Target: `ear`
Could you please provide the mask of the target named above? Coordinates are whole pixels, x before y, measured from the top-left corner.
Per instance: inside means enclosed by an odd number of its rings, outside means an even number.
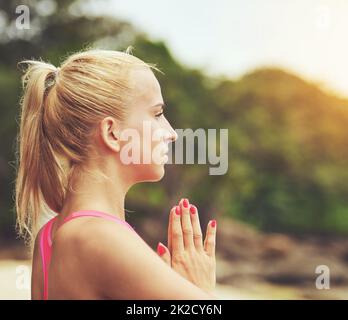
[[[118,126],[118,122],[112,117],[106,117],[101,121],[100,126],[102,138],[103,139],[105,144],[110,148],[115,151],[118,152],[120,151],[120,143]]]

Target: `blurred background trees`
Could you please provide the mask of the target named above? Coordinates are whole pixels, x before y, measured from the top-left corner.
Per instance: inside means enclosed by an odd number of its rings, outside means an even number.
[[[134,48],[132,53],[147,62],[155,63],[166,75],[156,74],[162,87],[162,93],[167,106],[167,117],[175,128],[217,128],[229,128],[229,168],[227,174],[220,176],[209,176],[208,165],[166,165],[166,176],[158,183],[139,184],[133,187],[127,199],[126,208],[130,210],[126,217],[132,222],[141,225],[143,218],[159,218],[163,224],[167,223],[169,209],[182,197],[188,197],[199,209],[203,226],[209,219],[223,215],[244,221],[262,230],[306,234],[348,234],[348,101],[323,90],[315,84],[307,82],[285,70],[270,68],[257,69],[238,79],[212,78],[177,61],[163,42],[155,42],[128,23],[117,18],[88,16],[80,11],[81,3],[72,0],[56,1],[0,1],[0,213],[0,236],[2,241],[15,241],[14,193],[16,137],[18,126],[19,99],[21,94],[20,71],[16,64],[23,59],[41,58],[58,66],[66,56],[73,52],[91,46],[117,50],[123,50],[131,44]],[[30,5],[31,31],[16,30],[14,23],[16,18],[15,7],[21,4]]]

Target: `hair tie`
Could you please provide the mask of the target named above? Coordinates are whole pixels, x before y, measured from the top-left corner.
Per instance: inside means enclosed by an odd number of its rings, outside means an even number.
[[[60,70],[60,67],[57,67],[54,71],[50,73],[50,74],[46,79],[45,84],[45,88],[46,90],[53,86],[56,83],[59,70]]]
[[[57,77],[60,70],[60,67],[57,67],[55,71],[55,74]]]

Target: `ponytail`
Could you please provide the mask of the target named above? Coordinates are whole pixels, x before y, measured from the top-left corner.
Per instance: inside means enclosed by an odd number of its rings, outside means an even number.
[[[16,198],[15,203],[17,215],[17,220],[16,224],[19,234],[25,237],[31,243],[37,224],[40,213],[48,208],[44,208],[45,203],[54,210],[59,210],[62,204],[63,196],[59,172],[61,168],[55,156],[50,142],[46,134],[43,124],[43,117],[45,112],[45,108],[50,108],[54,106],[46,104],[48,92],[54,87],[57,76],[57,68],[50,64],[38,61],[24,61],[21,63],[29,63],[29,67],[23,77],[22,82],[24,90],[24,94],[21,101],[21,110],[19,134],[17,138],[17,149],[19,152],[19,157],[18,170],[16,182]]]

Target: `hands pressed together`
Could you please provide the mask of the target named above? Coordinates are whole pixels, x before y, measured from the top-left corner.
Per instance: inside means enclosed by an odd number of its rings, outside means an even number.
[[[162,260],[169,265],[173,269],[187,279],[203,290],[210,293],[214,292],[216,281],[216,263],[215,256],[216,234],[216,220],[209,221],[206,232],[206,236],[203,243],[203,237],[199,220],[198,211],[196,207],[189,203],[188,199],[181,199],[178,205],[173,207],[170,212],[168,231],[168,247],[164,246],[161,242],[158,244],[157,251]]]

